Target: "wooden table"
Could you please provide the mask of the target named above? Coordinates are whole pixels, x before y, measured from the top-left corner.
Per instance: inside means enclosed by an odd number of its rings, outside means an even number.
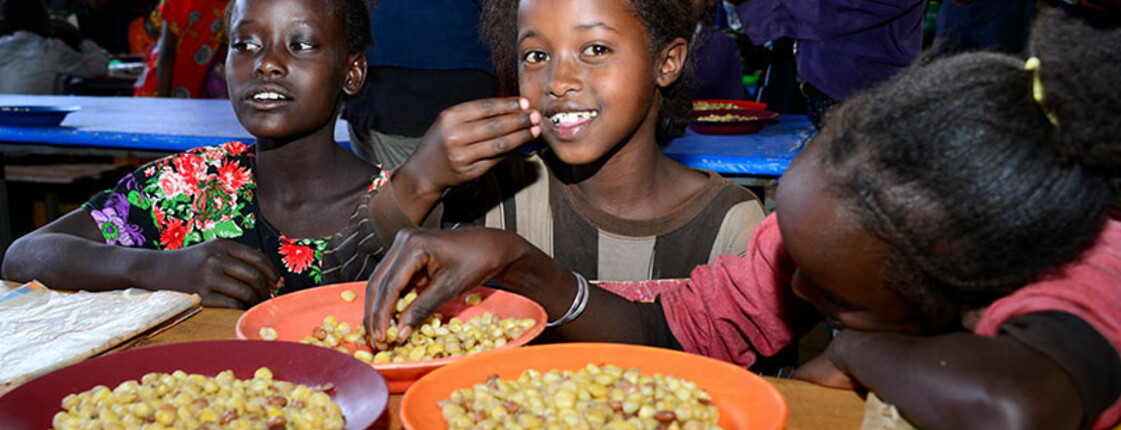
[[[864,400],[853,391],[831,389],[800,381],[788,379],[765,378],[775,385],[787,400],[789,411],[788,430],[859,429],[863,418]],[[176,326],[153,336],[145,337],[129,345],[127,349],[153,345],[202,340],[237,339],[234,330],[237,319],[244,311],[218,308],[204,308],[202,312]],[[381,428],[402,429],[399,413],[402,395],[390,395],[388,422],[380,421]]]

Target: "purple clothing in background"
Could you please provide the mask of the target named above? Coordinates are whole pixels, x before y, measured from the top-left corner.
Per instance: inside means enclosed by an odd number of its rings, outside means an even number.
[[[691,62],[693,66],[694,73],[689,86],[689,92],[692,99],[712,99],[745,100],[746,92],[742,82],[743,67],[741,61],[741,56],[737,43],[733,38],[710,26],[701,26],[695,39]]]
[[[845,100],[854,93],[882,82],[910,64],[922,51],[921,20],[926,0],[750,0],[736,8],[746,33],[753,42],[760,45],[786,36],[797,40],[796,53],[799,75],[815,87],[836,100]]]

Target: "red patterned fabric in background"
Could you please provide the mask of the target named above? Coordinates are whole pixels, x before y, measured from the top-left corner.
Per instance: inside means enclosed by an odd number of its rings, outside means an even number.
[[[224,0],[165,0],[159,9],[164,25],[169,26],[170,32],[178,37],[177,47],[169,96],[183,98],[204,98],[204,82],[225,40],[225,33],[223,15],[228,2]],[[148,63],[144,73],[137,82],[135,96],[157,96],[157,78],[156,67],[158,55],[155,51],[149,54]]]

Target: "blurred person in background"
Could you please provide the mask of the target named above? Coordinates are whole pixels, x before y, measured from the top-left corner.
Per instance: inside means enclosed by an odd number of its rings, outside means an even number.
[[[825,112],[834,105],[847,99],[855,93],[885,81],[912,63],[922,51],[922,17],[927,0],[899,0],[887,2],[871,2],[855,0],[728,0],[736,5],[735,14],[752,43],[759,45],[785,38],[794,39],[797,68],[810,119],[818,128]]]
[[[49,12],[43,0],[5,0],[2,7],[6,25],[13,33],[0,38],[0,83],[0,93],[37,94],[59,94],[59,76],[71,76],[85,78],[96,78],[108,74],[108,52],[90,40],[82,40],[75,32],[61,32],[62,26],[52,25]],[[71,39],[69,45],[63,38]]]
[[[1035,15],[1035,0],[949,0],[942,3],[939,9],[933,50],[936,55],[965,51],[982,50],[990,50],[1012,54],[1019,54],[1024,50],[1030,27]]]
[[[346,102],[343,118],[348,121],[352,149],[355,154],[369,162],[391,168],[402,164],[415,150],[421,137],[435,121],[441,111],[462,102],[496,96],[496,89],[490,55],[478,37],[479,1],[461,0],[378,0],[368,2],[375,43],[365,50],[369,65],[366,86],[358,96]]]
[[[137,81],[135,95],[142,96],[189,98],[226,98],[223,69],[225,46],[224,10],[229,2],[225,0],[165,0],[158,10],[162,21],[159,38],[150,55],[145,71]]]

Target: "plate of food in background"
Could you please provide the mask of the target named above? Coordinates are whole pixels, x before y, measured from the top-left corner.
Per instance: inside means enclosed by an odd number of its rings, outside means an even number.
[[[208,425],[220,425],[231,428],[264,428],[279,425],[291,428],[367,429],[385,412],[389,394],[385,381],[376,371],[358,361],[318,347],[286,342],[223,340],[166,344],[115,353],[80,362],[33,379],[0,397],[0,421],[13,428],[137,428],[146,424],[192,428]]]
[[[377,351],[368,344],[363,318],[366,282],[355,282],[322,286],[279,296],[256,305],[239,318],[236,328],[238,338],[300,342],[331,349],[370,364],[384,376],[392,393],[402,393],[414,382],[425,374],[468,355],[491,350],[511,349],[527,343],[543,332],[547,317],[543,308],[532,300],[516,294],[485,287],[475,288],[442,305],[426,322],[411,333],[408,340],[400,344],[390,343],[388,351]],[[414,291],[398,300],[396,312],[400,312],[417,296]],[[396,340],[396,331],[392,327],[387,336]]]
[[[690,126],[696,133],[726,135],[755,133],[778,117],[778,113],[766,110],[766,104],[756,102],[732,100],[694,100],[692,118]]]
[[[694,354],[654,347],[605,343],[569,343],[532,346],[469,357],[425,375],[407,391],[401,405],[401,416],[406,429],[455,429],[481,427],[508,428],[516,424],[525,428],[545,428],[554,425],[564,428],[603,428],[613,423],[629,422],[631,428],[716,428],[746,430],[780,430],[787,424],[787,404],[778,389],[759,376],[733,364]]]

